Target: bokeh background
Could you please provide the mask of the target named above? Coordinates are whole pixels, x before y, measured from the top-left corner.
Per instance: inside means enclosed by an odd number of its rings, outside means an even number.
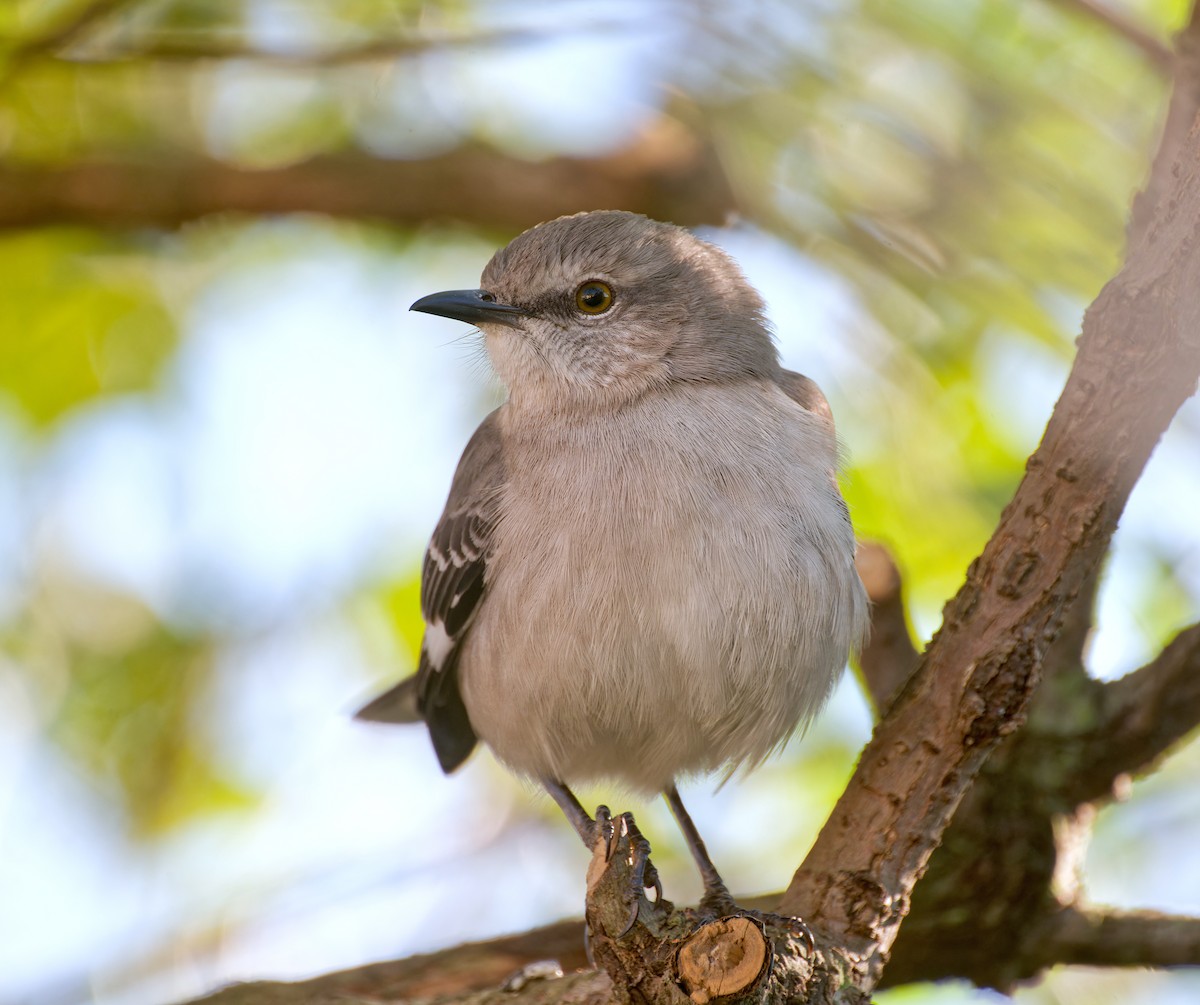
[[[405,312],[420,294],[469,285],[537,199],[499,183],[561,156],[634,165],[646,149],[711,159],[721,178],[719,199],[665,188],[648,203],[731,251],[766,296],[786,364],[817,379],[830,397],[847,453],[843,482],[860,535],[887,542],[902,568],[915,632],[926,639],[1015,486],[1067,373],[1083,310],[1120,263],[1129,201],[1143,181],[1169,97],[1168,40],[1189,14],[1185,0],[617,0],[613,3],[361,0],[9,0],[0,15],[0,1002],[141,1005],[184,999],[234,979],[293,978],[528,927],[581,910],[585,855],[553,806],[480,753],[452,779],[441,778],[424,735],[351,722],[356,704],[412,669],[419,640],[418,563],[463,443],[503,392],[490,378],[477,337],[459,324]],[[1200,612],[1200,410],[1190,402],[1160,446],[1125,515],[1103,585],[1090,668],[1104,678],[1134,669]],[[824,720],[763,770],[718,791],[701,779],[683,791],[733,889],[750,893],[783,888],[848,776],[871,719],[855,681],[848,677]],[[1086,866],[1094,901],[1200,913],[1200,748],[1192,742],[1102,815]],[[99,161],[174,177],[184,164],[233,176],[321,162],[335,166],[325,212],[279,213],[219,191],[238,211],[170,216],[86,173]],[[1023,1003],[1200,1001],[1198,974],[1071,969],[1017,994]],[[638,813],[673,898],[696,897],[699,885],[664,807],[595,792]],[[470,155],[471,170],[387,194],[387,170]],[[986,1002],[999,996],[955,984],[890,991],[879,1002]],[[337,209],[364,186],[363,163],[383,170],[379,213]]]

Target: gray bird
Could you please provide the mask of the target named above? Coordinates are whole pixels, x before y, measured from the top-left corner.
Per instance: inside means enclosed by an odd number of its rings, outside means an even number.
[[[680,776],[753,768],[819,711],[867,628],[868,602],[854,566],[855,536],[835,479],[837,448],[829,406],[814,381],[781,368],[759,296],[727,254],[682,229],[627,212],[601,211],[560,218],[529,229],[497,253],[483,271],[481,289],[435,293],[410,308],[478,325],[509,399],[483,420],[465,449],[424,561],[421,600],[426,629],[417,672],[358,713],[364,720],[426,723],[442,770],[453,771],[481,740],[514,772],[541,782],[591,848],[599,828],[567,786],[605,779],[641,792],[665,794],[704,879],[706,905],[720,909],[733,903],[675,789]]]

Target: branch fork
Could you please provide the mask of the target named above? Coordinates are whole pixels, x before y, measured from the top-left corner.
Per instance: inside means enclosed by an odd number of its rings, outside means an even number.
[[[781,1005],[790,1001],[865,1003],[866,997],[841,985],[849,963],[830,952],[818,952],[806,925],[796,919],[746,910],[718,916],[703,908],[681,910],[660,895],[652,901],[645,891],[656,886],[656,874],[649,860],[650,846],[628,812],[612,819],[602,806],[596,817],[604,822],[588,871],[586,913],[590,956],[607,973],[620,1000],[651,1005],[678,1005],[688,1000],[698,1005]]]

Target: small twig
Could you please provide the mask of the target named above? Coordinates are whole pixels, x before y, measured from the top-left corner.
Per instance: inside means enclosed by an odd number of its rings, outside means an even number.
[[[1101,22],[1124,38],[1147,56],[1155,67],[1166,74],[1170,74],[1173,64],[1173,54],[1170,46],[1131,19],[1114,10],[1105,3],[1096,2],[1096,0],[1056,0],[1061,6],[1072,9],[1088,17]]]
[[[888,550],[879,543],[860,541],[854,561],[872,604],[871,635],[859,658],[864,682],[879,715],[885,713],[895,695],[914,670],[920,656],[912,641],[905,613],[900,572]]]
[[[1200,965],[1200,918],[1166,915],[1151,911],[1121,911],[1109,909],[1068,907],[1052,918],[1047,930],[1037,933],[1036,948],[1040,958],[1031,975],[1052,964],[1069,964],[1099,966],[1150,966],[1159,967]]]
[[[1103,687],[1101,708],[1102,720],[1085,740],[1085,752],[1079,756],[1080,771],[1069,780],[1070,789],[1063,797],[1069,801],[1083,802],[1106,797],[1112,792],[1114,781],[1123,775],[1146,771],[1172,747],[1200,725],[1200,625],[1194,625],[1180,633],[1156,659],[1128,675]]]
[[[330,49],[270,50],[207,34],[199,38],[187,35],[152,38],[121,45],[75,51],[61,57],[77,63],[102,64],[141,61],[177,62],[225,60],[249,60],[267,64],[315,68],[343,66],[367,62],[392,61],[428,52],[453,48],[498,47],[544,41],[551,32],[542,29],[515,28],[442,35],[429,34],[418,37],[373,39],[362,44]],[[573,25],[571,31],[611,29],[617,27],[616,22],[589,22],[585,25]]]
[[[97,22],[130,2],[130,0],[92,0],[67,20],[42,33],[19,42],[9,50],[7,59],[0,69],[0,87],[15,77],[24,66],[37,57],[54,52],[72,43]]]

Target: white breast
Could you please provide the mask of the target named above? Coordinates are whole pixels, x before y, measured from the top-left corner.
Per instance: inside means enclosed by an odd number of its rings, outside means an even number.
[[[472,726],[502,760],[521,773],[572,782],[607,777],[644,790],[662,790],[678,775],[755,764],[822,705],[865,627],[866,599],[853,566],[854,538],[833,478],[835,447],[829,427],[770,384],[690,387],[693,409],[681,414],[666,397],[564,429],[523,428],[515,416],[503,428],[508,442],[534,463],[509,464],[509,480],[489,571],[487,596],[465,646],[459,673]]]

